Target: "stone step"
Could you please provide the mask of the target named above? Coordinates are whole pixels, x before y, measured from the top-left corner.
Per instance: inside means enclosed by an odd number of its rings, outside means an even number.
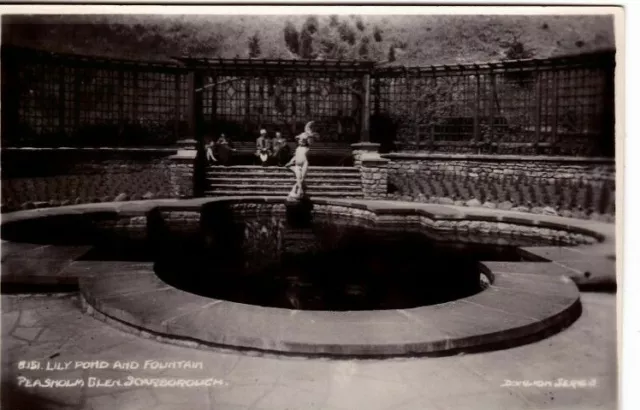
[[[268,190],[288,190],[292,189],[292,184],[253,184],[239,185],[231,183],[226,183],[222,184],[209,184],[209,191],[218,190],[217,189],[242,191],[259,189]],[[307,185],[307,190],[310,191],[325,190],[346,191],[350,190],[356,192],[360,192],[361,188],[359,186],[347,185]]]
[[[233,190],[227,190],[207,191],[204,193],[208,196],[237,196],[241,195],[246,196],[260,196],[283,197],[289,196],[290,188],[285,191],[263,191],[265,190],[247,191],[240,192]],[[339,192],[327,190],[328,191],[322,191],[308,192],[309,195],[320,197],[337,197],[342,198],[346,197],[355,198],[362,198],[362,192]]]
[[[273,174],[240,173],[209,173],[205,176],[209,179],[240,180],[247,179],[266,181],[283,180],[293,180],[295,177],[293,173]],[[306,174],[306,180],[328,180],[351,181],[355,182],[361,180],[360,174],[341,174],[323,173],[321,174],[315,173]]]
[[[237,169],[229,168],[207,168],[207,174],[227,174],[242,175],[246,174],[265,175],[293,174],[292,170],[288,168],[259,168],[247,169],[235,168]],[[340,175],[360,175],[359,169],[353,169],[345,168],[343,169],[337,169],[333,170],[329,169],[308,169],[307,174],[323,174],[329,175],[333,174]]]
[[[226,166],[214,165],[209,165],[207,169],[214,169],[237,170],[288,170],[288,168],[275,166],[249,165]],[[359,172],[359,169],[355,167],[345,166],[314,166],[312,165],[307,169],[312,170],[343,171],[350,171]]]
[[[208,177],[207,180],[210,184],[237,184],[241,185],[266,183],[271,184],[293,184],[296,179],[292,176],[289,178],[238,178],[234,177],[224,178],[217,178]],[[361,186],[362,183],[360,178],[355,179],[341,178],[343,179],[333,178],[306,178],[305,180],[308,185],[340,185]]]
[[[260,175],[283,174],[292,174],[292,172],[289,168],[277,167],[209,167],[207,170],[207,174],[247,174],[245,173]],[[350,167],[310,167],[307,172],[309,174],[321,174],[356,175],[360,175],[359,169]]]

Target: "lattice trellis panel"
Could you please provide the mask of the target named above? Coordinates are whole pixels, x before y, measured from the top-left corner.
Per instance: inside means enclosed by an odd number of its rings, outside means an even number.
[[[408,148],[463,152],[582,155],[612,155],[614,114],[613,105],[613,53],[597,53],[592,55],[546,60],[530,60],[506,63],[412,68],[386,68],[349,62],[264,60],[218,61],[197,69],[204,76],[203,111],[206,132],[214,134],[227,132],[240,140],[253,140],[261,127],[290,136],[301,131],[308,120],[316,121],[324,139],[341,143],[357,142],[362,131],[363,75],[371,72],[370,113],[393,124],[387,133]],[[189,108],[188,67],[175,64],[135,62],[43,53],[6,53],[3,48],[3,141],[4,145],[128,144],[149,145],[169,143],[188,133]]]
[[[396,139],[405,148],[466,152],[581,155],[609,155],[613,141],[612,127],[613,123],[613,58],[606,54],[591,58],[582,56],[580,62],[570,59],[549,60],[545,64],[528,61],[506,65],[486,66],[472,65],[408,69],[396,68],[379,70],[374,81],[371,105],[372,114],[386,117],[396,125]]]
[[[205,89],[203,99],[203,109],[205,120],[210,122],[208,128],[210,133],[232,132],[237,140],[250,140],[256,137],[260,128],[265,128],[272,132],[279,131],[289,137],[302,131],[305,123],[316,120],[324,140],[332,142],[357,142],[360,124],[361,95],[361,83],[354,79],[344,78],[317,77],[307,78],[266,76],[260,77],[207,76],[207,82],[214,85]]]
[[[7,145],[59,145],[126,144],[129,138],[133,144],[143,141],[147,144],[154,144],[154,136],[158,136],[158,143],[166,143],[176,138],[186,114],[187,93],[185,77],[176,66],[150,66],[143,63],[90,59],[70,56],[54,58],[47,54],[29,52],[25,54],[3,54],[3,77],[12,80],[11,91],[3,94],[3,103],[12,108],[2,113],[11,113],[11,118],[3,128],[3,142]]]

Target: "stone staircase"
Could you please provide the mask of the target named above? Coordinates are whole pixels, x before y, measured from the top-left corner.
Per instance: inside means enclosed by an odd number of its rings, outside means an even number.
[[[205,192],[207,196],[287,196],[295,182],[295,177],[289,169],[280,167],[246,166],[232,166],[228,167],[216,166],[210,166],[207,170],[207,188]],[[363,198],[363,192],[360,172],[358,168],[352,167],[320,166],[311,166],[308,171],[306,179],[307,193],[311,196],[321,197],[354,198]]]

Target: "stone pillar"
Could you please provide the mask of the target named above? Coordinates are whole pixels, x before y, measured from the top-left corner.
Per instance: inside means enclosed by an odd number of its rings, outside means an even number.
[[[352,149],[353,147],[354,165],[356,167],[361,167],[361,159],[364,154],[378,154],[380,144],[376,143],[366,142],[356,143],[351,145]]]
[[[194,172],[197,153],[197,144],[196,140],[190,139],[177,141],[178,149],[176,154],[169,157],[170,161],[170,170],[171,188],[172,196],[176,198],[192,197],[194,194]]]
[[[380,144],[364,142],[364,143],[353,144],[354,165],[359,168],[361,176],[363,193],[365,199],[382,199],[386,198],[387,192],[388,168],[389,160],[381,157],[378,151]]]

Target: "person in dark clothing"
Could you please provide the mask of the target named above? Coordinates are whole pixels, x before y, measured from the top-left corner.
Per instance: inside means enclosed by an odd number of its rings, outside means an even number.
[[[291,155],[288,143],[286,139],[282,136],[281,132],[276,132],[274,139],[272,140],[273,160],[274,163],[279,166],[284,166],[288,160]]]
[[[227,138],[225,134],[221,134],[219,138],[216,143],[216,147],[218,163],[225,166],[231,165],[232,159],[232,155],[236,150],[233,146],[232,142]]]

